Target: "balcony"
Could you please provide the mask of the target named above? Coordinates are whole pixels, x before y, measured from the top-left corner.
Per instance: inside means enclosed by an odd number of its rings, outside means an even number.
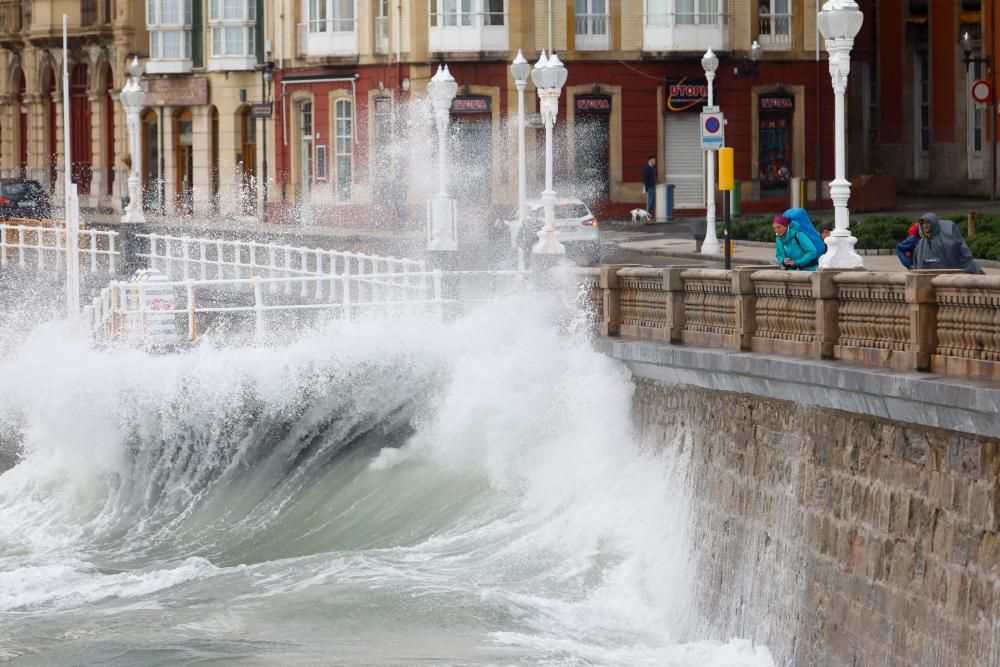
[[[609,28],[611,23],[609,14],[578,13],[575,18],[575,50],[580,51],[607,51],[610,47],[610,39]]]
[[[792,16],[790,13],[781,14],[769,13],[760,13],[758,19],[758,41],[761,47],[766,50],[783,51],[793,50]]]
[[[647,0],[644,22],[643,50],[649,52],[678,51],[699,53],[710,47],[719,51],[729,50],[729,18],[721,2],[711,4],[715,9],[711,11],[705,9],[710,3],[699,4],[700,10],[684,11],[677,11],[678,3],[672,0],[668,3]],[[665,8],[669,11],[650,11],[661,7]],[[683,6],[690,6],[688,2]]]
[[[0,0],[0,35],[7,37],[19,34],[23,30],[28,27],[28,22],[29,3],[22,0]]]
[[[375,53],[382,54],[388,53],[388,17],[384,16],[375,17]]]
[[[501,11],[451,12],[432,12],[429,16],[429,42],[431,52],[506,52],[509,48],[508,18],[506,10]]]
[[[326,19],[312,20],[298,24],[297,55],[302,58],[323,57],[339,57],[356,56],[358,52],[358,42],[356,28],[356,19],[352,18]]]

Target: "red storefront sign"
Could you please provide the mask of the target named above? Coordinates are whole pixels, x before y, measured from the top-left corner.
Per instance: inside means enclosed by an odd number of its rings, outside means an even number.
[[[687,77],[680,79],[666,79],[666,101],[665,108],[667,112],[696,111],[707,102],[707,80],[703,77],[698,78],[692,77]]]
[[[590,113],[610,113],[611,109],[611,102],[610,98],[602,96],[585,96],[575,98],[575,109],[577,112]]]
[[[451,113],[490,113],[491,109],[491,98],[486,96],[462,96],[454,98],[451,107]]]
[[[794,97],[786,95],[778,95],[776,96],[761,96],[759,99],[759,108],[763,111],[790,111],[794,109]]]

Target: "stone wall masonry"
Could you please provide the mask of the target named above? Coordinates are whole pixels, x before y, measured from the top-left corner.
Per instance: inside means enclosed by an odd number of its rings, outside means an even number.
[[[1000,659],[1000,439],[962,433],[867,414],[807,405],[753,392],[736,393],[697,386],[682,380],[711,373],[694,362],[671,382],[638,378],[633,411],[637,430],[645,440],[662,447],[689,448],[689,479],[693,499],[694,599],[693,637],[749,637],[770,647],[778,664],[832,666],[881,665],[902,667],[952,665],[995,667]],[[641,343],[647,353],[670,347]],[[670,437],[683,430],[688,438]]]

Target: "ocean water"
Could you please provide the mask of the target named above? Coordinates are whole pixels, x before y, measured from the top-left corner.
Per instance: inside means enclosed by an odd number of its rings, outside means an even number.
[[[768,649],[742,638],[695,635],[690,507],[683,456],[646,447],[636,438],[630,422],[631,382],[626,369],[590,349],[584,318],[558,298],[526,294],[500,300],[449,323],[414,316],[339,322],[269,346],[234,348],[209,336],[191,351],[161,356],[134,349],[97,350],[55,321],[4,342],[0,356],[0,451],[15,452],[17,462],[0,474],[0,660],[16,664],[467,665],[600,665],[686,667],[766,667],[774,664]]]

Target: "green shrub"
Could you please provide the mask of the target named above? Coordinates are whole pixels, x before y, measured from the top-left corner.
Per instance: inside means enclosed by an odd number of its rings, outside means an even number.
[[[970,249],[974,257],[984,259],[1000,260],[1000,234],[986,233],[979,233],[977,223],[977,234],[967,240]]]
[[[775,236],[770,218],[740,218],[731,221],[731,235],[734,240],[743,240],[773,242]]]
[[[893,249],[897,243],[905,238],[908,230],[912,223],[909,219],[899,216],[890,216],[874,215],[852,223],[851,230],[858,240],[857,249]]]

